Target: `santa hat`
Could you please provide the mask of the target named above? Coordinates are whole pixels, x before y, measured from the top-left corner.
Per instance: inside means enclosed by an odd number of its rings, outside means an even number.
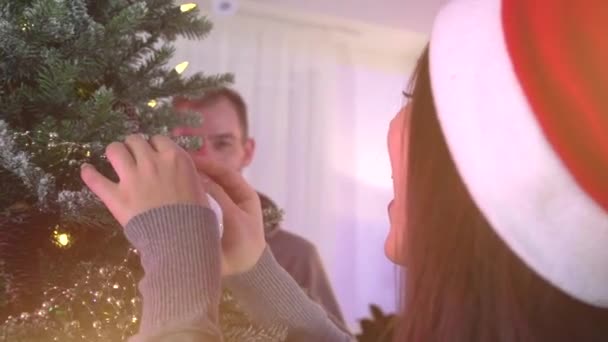
[[[573,1],[567,0],[455,0],[444,7],[436,20],[430,42],[430,68],[432,89],[441,126],[459,172],[477,205],[500,237],[528,266],[549,282],[579,300],[595,306],[608,307],[608,3],[604,0]]]

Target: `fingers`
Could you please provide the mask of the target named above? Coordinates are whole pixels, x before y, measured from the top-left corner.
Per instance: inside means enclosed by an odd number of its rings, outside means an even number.
[[[151,160],[151,155],[155,152],[148,142],[144,139],[142,135],[138,134],[133,134],[128,136],[125,140],[125,144],[132,154],[136,164],[142,162]]]
[[[233,202],[238,203],[257,198],[257,194],[253,188],[248,184],[238,172],[229,169],[203,156],[192,155],[192,158],[197,169],[204,174],[223,189],[224,192],[231,198]]]
[[[238,208],[237,206],[230,197],[218,184],[207,178],[203,178],[203,186],[207,192],[217,203],[220,207],[222,212],[229,213]]]
[[[116,172],[120,179],[122,179],[128,174],[136,167],[136,163],[134,157],[124,144],[117,142],[112,142],[106,149],[106,155],[108,160]]]
[[[83,181],[92,192],[99,197],[104,204],[109,207],[114,204],[115,199],[118,188],[118,185],[99,173],[92,165],[87,164],[83,164],[81,168],[81,178]]]
[[[161,152],[167,151],[173,149],[179,149],[178,145],[169,138],[165,136],[157,135],[153,136],[150,140],[150,144],[156,151]]]

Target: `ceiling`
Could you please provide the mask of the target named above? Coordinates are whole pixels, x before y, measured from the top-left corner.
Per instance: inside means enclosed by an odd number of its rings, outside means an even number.
[[[372,24],[390,27],[396,29],[411,31],[427,34],[430,30],[434,17],[440,5],[447,0],[253,0],[253,2],[292,8],[305,11],[340,17],[347,19],[361,21]]]

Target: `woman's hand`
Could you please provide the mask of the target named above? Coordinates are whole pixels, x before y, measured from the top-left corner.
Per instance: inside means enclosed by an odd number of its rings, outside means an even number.
[[[222,275],[232,275],[248,271],[257,263],[266,246],[260,201],[256,191],[245,181],[239,173],[227,169],[203,156],[192,157],[171,140],[163,136],[155,136],[148,141],[137,135],[131,135],[122,143],[112,143],[106,150],[107,157],[119,178],[119,182],[115,183],[99,173],[93,166],[83,165],[81,176],[86,185],[98,196],[123,227],[134,217],[151,209],[173,204],[197,204],[208,206],[206,191],[216,200],[222,209],[224,229],[222,237]]]
[[[106,150],[106,155],[119,178],[119,182],[115,183],[99,173],[92,165],[84,164],[81,171],[81,177],[85,183],[101,200],[117,220],[124,227],[134,217],[148,210],[171,204],[198,204],[208,206],[206,194],[200,183],[200,179],[189,155],[169,138],[162,136],[153,136],[148,143],[141,135],[131,135],[122,143],[116,142],[109,145]]]
[[[199,170],[203,184],[207,191],[218,203],[222,210],[224,229],[222,237],[222,252],[223,256],[222,267],[222,275],[227,276],[246,272],[255,266],[266,247],[266,243],[264,235],[262,210],[258,194],[244,179],[238,172],[230,170],[211,160],[203,155],[195,154],[193,158],[195,166]]]

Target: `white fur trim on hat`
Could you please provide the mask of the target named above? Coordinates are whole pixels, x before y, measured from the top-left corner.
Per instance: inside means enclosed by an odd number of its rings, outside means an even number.
[[[593,201],[577,184],[548,142],[535,118],[518,82],[506,48],[501,19],[501,2],[497,0],[456,0],[445,6],[436,20],[430,42],[430,67],[432,88],[440,123],[459,172],[476,203],[497,233],[524,262],[546,280],[570,295],[592,305],[608,307],[608,214]]]

